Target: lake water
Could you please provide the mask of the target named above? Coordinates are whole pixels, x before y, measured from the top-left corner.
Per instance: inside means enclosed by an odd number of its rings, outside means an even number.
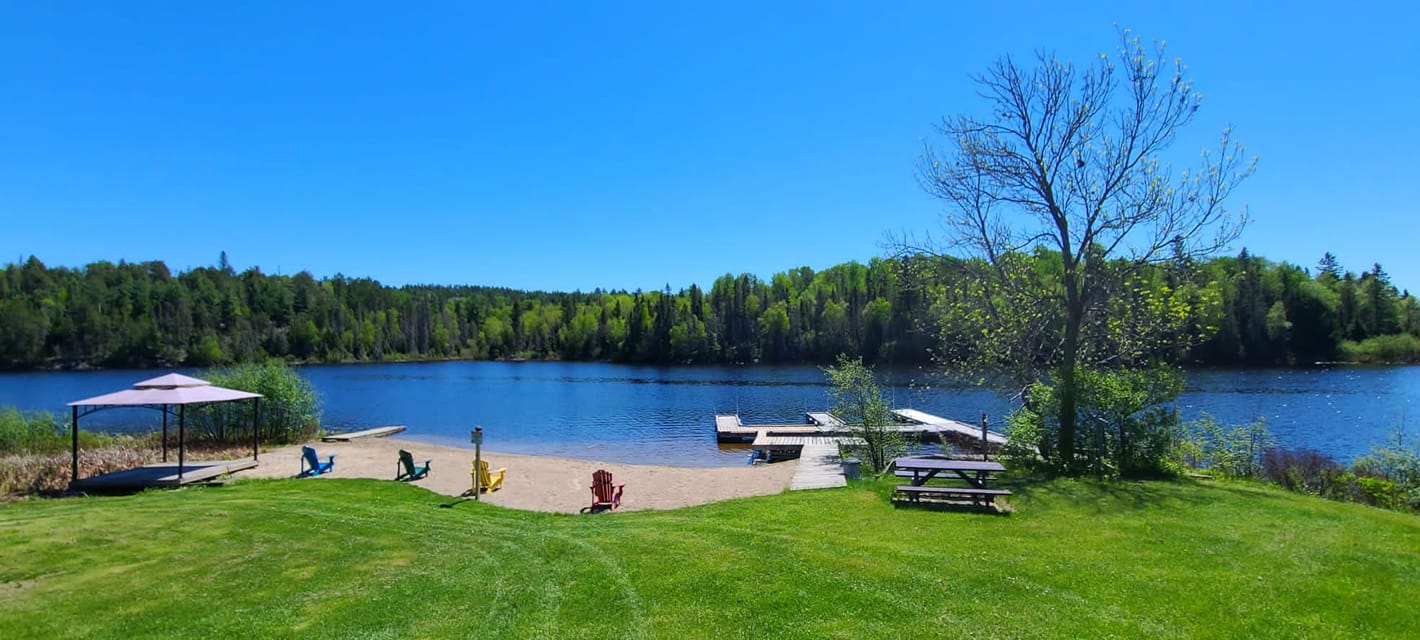
[[[485,446],[493,450],[624,462],[709,466],[742,464],[747,452],[744,446],[716,445],[713,414],[738,411],[745,423],[800,423],[806,411],[825,410],[829,403],[824,374],[812,366],[690,366],[670,367],[558,362],[443,362],[313,366],[299,368],[320,394],[324,407],[323,426],[336,431],[394,424],[408,425],[405,438],[466,447],[471,427],[484,426]],[[1178,404],[1186,419],[1207,411],[1226,423],[1246,422],[1261,416],[1282,445],[1311,447],[1344,460],[1365,452],[1403,425],[1408,433],[1420,438],[1420,367],[1338,367],[1321,369],[1192,370]],[[0,406],[62,412],[67,402],[120,389],[165,371],[112,370],[83,372],[0,373]],[[947,384],[924,369],[884,371],[894,405],[975,423],[985,411],[996,429],[1013,406],[1008,399],[987,390]],[[102,412],[83,419],[86,429],[156,429],[157,412],[123,409]]]

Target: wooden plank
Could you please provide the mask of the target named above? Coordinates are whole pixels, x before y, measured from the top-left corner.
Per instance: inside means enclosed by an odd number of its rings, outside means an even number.
[[[894,466],[899,469],[906,469],[952,471],[1005,472],[1005,467],[996,461],[961,460],[915,457],[897,458],[894,462]]]
[[[1003,489],[982,489],[970,487],[920,486],[907,485],[898,485],[895,490],[905,493],[921,493],[976,496],[1006,496],[1011,495],[1011,491]]]
[[[913,471],[900,469],[893,472],[896,477],[911,478],[915,478],[920,476],[925,472],[918,472],[914,473]],[[932,479],[935,480],[961,480],[960,476],[952,475],[945,475],[939,474]],[[994,476],[988,475],[983,478],[988,481],[994,479]]]
[[[185,464],[181,478],[179,478],[177,463],[159,463],[113,472],[79,480],[70,484],[72,489],[83,491],[119,491],[134,490],[152,487],[172,487],[209,482],[216,478],[233,472],[256,467],[258,461],[250,459],[194,462]]]
[[[361,431],[333,434],[329,434],[323,437],[321,441],[328,442],[346,442],[357,439],[377,437],[386,437],[406,430],[406,426],[401,425],[378,427]]]
[[[964,436],[976,438],[979,442],[981,435],[981,428],[964,422],[944,418],[913,409],[894,409],[893,414],[899,417],[916,423],[933,427],[941,431],[956,433]],[[987,431],[988,444],[1004,445],[1007,440],[1006,436],[997,432]]]
[[[804,444],[797,468],[790,484],[790,490],[798,490],[843,487],[847,484],[842,472],[837,445],[825,443]]]

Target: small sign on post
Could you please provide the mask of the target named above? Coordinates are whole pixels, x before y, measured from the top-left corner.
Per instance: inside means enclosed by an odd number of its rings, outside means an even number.
[[[481,478],[481,445],[483,441],[483,432],[481,426],[476,426],[471,433],[471,441],[475,448],[475,454],[474,469],[472,474],[473,480],[473,496],[476,502],[480,499],[481,488],[480,484]]]

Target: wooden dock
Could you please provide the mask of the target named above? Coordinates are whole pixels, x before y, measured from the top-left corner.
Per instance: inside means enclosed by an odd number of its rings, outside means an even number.
[[[930,429],[939,433],[945,433],[969,439],[974,439],[979,443],[982,431],[980,427],[966,423],[936,416],[912,409],[895,409],[892,413],[899,418]],[[999,446],[1005,444],[1007,440],[1006,436],[997,432],[987,431],[987,440],[989,445]]]
[[[752,449],[771,461],[798,458],[798,466],[789,486],[791,490],[826,488],[847,486],[841,468],[840,445],[863,445],[862,438],[825,435],[792,436],[770,435],[762,431],[752,444]]]
[[[258,461],[251,459],[191,462],[185,464],[180,478],[177,463],[158,463],[81,479],[70,484],[70,490],[101,493],[134,491],[155,487],[174,487],[210,483],[227,474],[258,466]]]
[[[322,442],[346,442],[358,439],[377,437],[386,437],[403,431],[407,428],[402,425],[378,427],[361,431],[332,434],[328,434],[322,438]]]
[[[714,417],[718,442],[753,442],[763,434],[774,436],[852,436],[852,429],[835,416],[827,412],[806,412],[806,424],[776,424],[744,425],[737,414],[719,414]],[[914,409],[896,409],[891,412],[902,423],[886,427],[908,438],[924,442],[935,442],[941,435],[948,435],[966,445],[980,443],[981,431],[978,426],[929,414]],[[1000,433],[988,432],[988,445],[999,446],[1006,442],[1006,437]]]
[[[757,438],[762,431],[774,435],[812,435],[821,433],[820,427],[809,424],[786,424],[744,425],[736,414],[720,414],[715,416],[717,436],[717,440],[721,442],[750,442]]]
[[[839,453],[840,445],[859,446],[865,444],[861,438],[853,436],[851,428],[829,412],[805,412],[806,424],[792,425],[782,424],[744,425],[737,414],[719,414],[714,417],[719,442],[750,442],[752,450],[760,457],[772,461],[798,457],[799,462],[790,486],[791,490],[810,489],[846,486]],[[976,426],[910,409],[897,409],[891,413],[903,423],[888,428],[927,443],[943,436],[951,436],[954,440],[980,443],[981,429]],[[1007,441],[1003,434],[987,431],[988,445],[999,446]]]
[[[816,442],[803,445],[797,468],[790,484],[790,490],[798,490],[845,487],[847,483],[842,471],[841,462],[837,443],[831,442],[825,443]]]

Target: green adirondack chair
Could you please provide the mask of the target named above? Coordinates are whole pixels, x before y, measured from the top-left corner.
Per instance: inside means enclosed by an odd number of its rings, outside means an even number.
[[[427,476],[429,472],[431,460],[425,460],[422,466],[416,466],[413,457],[411,453],[401,449],[399,452],[399,459],[396,481],[407,481],[416,480]]]

